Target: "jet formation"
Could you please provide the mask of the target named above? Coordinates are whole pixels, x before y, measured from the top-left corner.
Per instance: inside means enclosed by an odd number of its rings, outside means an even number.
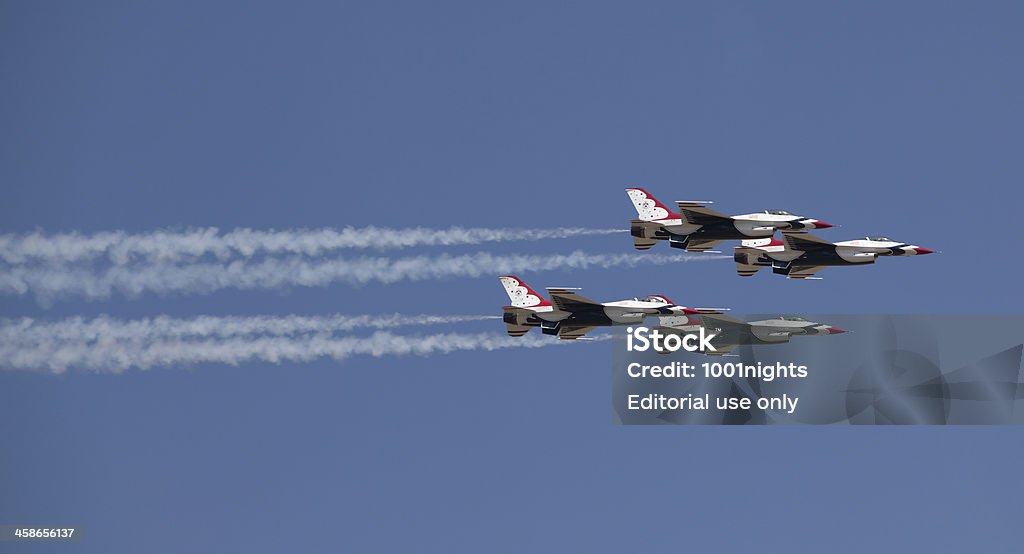
[[[636,250],[649,250],[660,241],[667,241],[670,247],[693,252],[719,252],[711,249],[723,241],[740,241],[732,252],[738,275],[749,278],[763,268],[772,267],[772,273],[799,280],[818,279],[815,274],[826,267],[868,265],[883,256],[916,256],[934,253],[930,249],[880,236],[872,236],[831,243],[807,232],[834,227],[820,219],[794,214],[785,210],[771,209],[736,215],[726,215],[709,208],[710,201],[676,201],[676,211],[668,207],[643,188],[631,187],[625,189],[638,217],[630,221],[630,233]],[[578,288],[548,287],[546,299],[515,275],[499,276],[512,305],[503,306],[503,320],[510,336],[520,337],[538,326],[542,333],[568,340],[586,340],[585,335],[597,327],[635,325],[650,317],[659,317],[658,330],[663,334],[686,334],[702,331],[714,331],[715,354],[725,354],[739,345],[787,343],[793,336],[826,336],[847,332],[836,327],[789,316],[746,322],[723,315],[729,308],[691,308],[676,304],[663,295],[650,295],[619,301],[599,302],[580,296]],[[774,238],[778,230],[782,240]]]
[[[643,188],[632,187],[625,190],[636,210],[638,217],[630,222],[630,231],[636,250],[649,250],[659,241],[668,241],[670,246],[692,252],[717,252],[710,249],[723,240],[740,240],[733,253],[738,275],[746,277],[752,276],[763,267],[772,267],[772,272],[793,279],[820,279],[814,274],[830,266],[851,266],[872,264],[880,256],[913,256],[934,253],[930,249],[880,236],[872,236],[833,243],[812,235],[807,231],[834,227],[818,219],[796,215],[784,210],[772,210],[731,216],[722,214],[708,208],[709,201],[677,201],[677,214]],[[781,240],[775,238],[775,231],[781,232]]]
[[[650,316],[658,319],[657,329],[664,335],[674,334],[680,336],[699,333],[702,329],[714,337],[709,340],[716,350],[703,352],[709,355],[726,355],[738,345],[769,344],[787,343],[792,336],[820,336],[844,333],[842,329],[792,316],[779,316],[773,319],[746,322],[724,315],[728,308],[693,308],[675,304],[664,295],[654,294],[620,301],[598,302],[577,294],[578,288],[550,287],[546,288],[550,300],[546,299],[517,276],[507,275],[498,277],[512,304],[503,308],[503,320],[510,336],[519,337],[538,326],[542,333],[556,336],[564,340],[588,340],[584,335],[598,327],[638,325]]]

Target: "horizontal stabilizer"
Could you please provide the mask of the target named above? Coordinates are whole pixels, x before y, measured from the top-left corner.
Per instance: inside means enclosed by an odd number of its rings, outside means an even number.
[[[654,246],[657,241],[645,238],[636,237],[632,237],[634,244],[635,249],[645,251],[643,250],[648,250]]]
[[[504,306],[502,319],[507,324],[519,326],[535,326],[539,323],[536,315],[536,311],[530,309],[511,306]]]
[[[736,263],[736,270],[738,275],[744,277],[748,277],[752,276],[758,272],[764,266],[760,265],[754,265],[742,263]]]
[[[524,335],[530,331],[531,326],[521,325],[506,323],[507,332],[509,336],[515,337],[519,337]]]

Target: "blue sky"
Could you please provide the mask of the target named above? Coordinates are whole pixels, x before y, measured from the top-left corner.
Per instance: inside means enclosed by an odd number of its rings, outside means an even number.
[[[523,274],[533,286],[579,286],[603,300],[656,292],[688,305],[729,306],[741,312],[1021,313],[1019,252],[1024,77],[1018,69],[1024,8],[1014,2],[776,3],[450,3],[270,3],[0,3],[0,232],[217,227],[293,228],[354,225],[523,227],[624,226],[633,213],[622,187],[642,184],[663,199],[711,199],[726,213],[782,208],[842,226],[819,233],[834,240],[879,233],[941,251],[942,255],[881,261],[875,267],[827,270],[818,282],[736,277],[730,261],[649,268]],[[1012,549],[1021,515],[1018,429],[623,428],[610,425],[608,343],[548,349],[288,364],[171,368],[118,375],[0,373],[0,523],[75,522],[88,535],[77,551],[147,550],[310,551],[736,550],[780,544],[797,551],[888,549],[959,551],[984,543],[996,551]],[[492,313],[506,301],[495,278],[306,289],[63,301],[44,308],[28,297],[0,297],[4,316],[344,313]],[[629,252],[626,235],[423,251],[511,253]]]

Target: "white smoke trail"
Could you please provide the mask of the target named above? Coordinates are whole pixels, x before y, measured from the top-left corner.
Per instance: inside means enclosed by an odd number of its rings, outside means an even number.
[[[151,340],[44,341],[0,344],[0,365],[9,369],[44,370],[59,374],[71,369],[110,373],[120,373],[132,368],[143,369],[211,363],[237,365],[250,362],[308,362],[325,358],[341,361],[356,355],[379,357],[387,355],[427,355],[473,350],[490,351],[511,348],[537,348],[574,342],[543,336],[510,337],[489,333],[464,334],[450,333],[415,336],[404,336],[385,331],[378,331],[366,337],[334,337],[327,335],[236,337],[189,340],[166,338]]]
[[[164,315],[132,320],[118,319],[103,315],[89,319],[74,317],[53,321],[24,318],[0,319],[0,343],[8,345],[62,341],[94,341],[125,340],[138,341],[195,338],[220,338],[264,335],[277,336],[291,336],[303,334],[325,334],[349,331],[362,328],[375,329],[388,329],[407,326],[425,326],[501,319],[501,315],[444,315],[414,314],[383,314],[271,315],[239,316],[199,316],[188,318],[177,318]]]
[[[417,246],[441,246],[468,245],[502,241],[560,239],[589,235],[601,235],[625,232],[619,229],[560,228],[546,229],[496,229],[451,227],[446,229],[414,228],[387,228],[370,226],[361,228],[348,227],[337,229],[260,230],[241,228],[223,233],[213,227],[180,231],[162,230],[136,234],[120,231],[99,232],[92,234],[69,233],[55,234],[33,233],[0,235],[0,261],[13,265],[29,263],[68,264],[104,259],[115,265],[125,265],[134,261],[165,262],[194,261],[204,256],[211,256],[221,261],[233,258],[247,259],[259,255],[283,255],[316,256],[342,249],[396,249]]]
[[[705,260],[728,259],[732,257],[700,254],[653,255],[649,254],[594,254],[576,251],[566,255],[496,255],[485,253],[458,255],[417,256],[401,258],[369,257],[346,259],[307,260],[302,258],[268,259],[253,262],[203,263],[182,266],[158,264],[134,266],[115,266],[102,270],[66,267],[16,266],[0,272],[0,294],[11,295],[33,294],[44,304],[60,297],[77,296],[92,299],[106,298],[117,292],[132,297],[148,292],[161,294],[178,293],[204,294],[228,288],[246,290],[297,286],[316,287],[337,283],[360,285],[372,282],[389,283],[461,277],[493,276],[501,273],[620,267],[633,267],[646,264],[657,265]]]

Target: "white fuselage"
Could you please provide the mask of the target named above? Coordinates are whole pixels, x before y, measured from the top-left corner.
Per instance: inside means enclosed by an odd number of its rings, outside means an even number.
[[[654,316],[660,314],[684,313],[684,307],[666,303],[633,299],[601,303],[600,314],[576,314],[578,317],[588,317],[598,319],[603,315],[608,320],[603,324],[620,325],[640,324],[647,316]],[[532,307],[538,318],[552,322],[564,320],[574,315],[574,313],[560,310],[549,306],[543,311]]]
[[[771,237],[777,229],[789,229],[797,225],[804,226],[796,222],[806,218],[792,215],[782,215],[763,213],[754,213],[730,216],[732,226],[739,238],[746,237]],[[688,235],[693,234],[703,229],[706,225],[691,224],[681,218],[655,220],[654,223],[660,224],[669,233],[679,235]],[[814,220],[809,220],[808,225],[813,228]]]
[[[808,321],[797,321],[779,318],[749,322],[752,334],[760,340],[767,342],[787,342],[792,335],[826,335],[831,334],[831,326]]]
[[[834,252],[841,259],[852,264],[873,262],[877,256],[889,256],[918,255],[922,249],[918,246],[889,240],[885,241],[861,239],[834,242]],[[742,246],[755,248],[774,260],[785,262],[791,261],[805,254],[803,250],[789,249],[777,241],[770,239],[743,240]]]
[[[788,342],[793,335],[809,336],[826,335],[844,332],[843,330],[824,324],[798,319],[781,317],[770,319],[746,322],[744,327],[754,339],[767,343],[779,343]],[[661,326],[684,332],[696,332],[701,327],[709,328],[717,332],[721,331],[713,321],[706,323],[697,317],[670,316],[659,318]]]

